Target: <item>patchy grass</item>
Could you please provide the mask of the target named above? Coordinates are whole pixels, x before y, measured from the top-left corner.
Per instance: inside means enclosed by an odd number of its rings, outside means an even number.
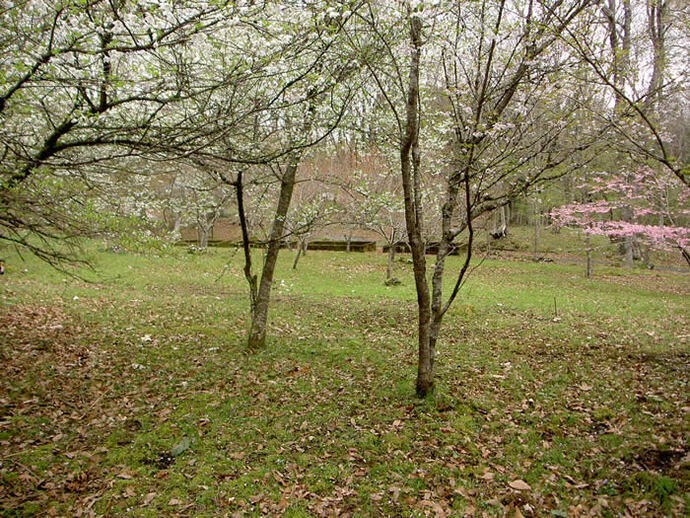
[[[475,273],[445,321],[438,359],[438,385],[435,398],[422,401],[413,398],[415,366],[415,298],[409,264],[395,263],[402,286],[383,286],[384,254],[309,252],[294,272],[289,253],[282,256],[277,275],[268,346],[259,352],[246,350],[247,303],[239,256],[226,249],[198,255],[149,256],[95,253],[102,275],[91,283],[72,280],[38,262],[10,257],[8,274],[0,279],[0,350],[4,374],[0,382],[0,497],[2,516],[104,516],[334,515],[437,516],[494,515],[555,516],[684,515],[690,506],[688,301],[689,275],[598,267],[594,280],[582,280],[581,267],[488,260]]]

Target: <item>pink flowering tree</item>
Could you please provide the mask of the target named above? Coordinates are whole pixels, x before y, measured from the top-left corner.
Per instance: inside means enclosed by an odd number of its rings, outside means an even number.
[[[670,251],[679,250],[690,266],[690,226],[688,222],[690,214],[690,190],[668,175],[662,175],[647,167],[639,167],[637,171],[595,175],[591,183],[585,186],[589,197],[592,201],[568,204],[555,209],[550,213],[554,227],[574,227],[583,230],[588,242],[591,235],[602,235],[616,241],[628,239],[644,243],[652,249]],[[590,248],[588,244],[588,276],[591,271],[591,264],[589,260]]]

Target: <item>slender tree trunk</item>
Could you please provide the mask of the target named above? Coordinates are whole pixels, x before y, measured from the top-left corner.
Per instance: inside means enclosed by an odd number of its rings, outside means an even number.
[[[301,256],[306,256],[308,245],[308,238],[298,240],[297,251],[293,264],[292,269],[296,271],[298,262]]]
[[[624,236],[619,245],[619,252],[624,262],[629,265],[633,264],[634,256],[634,236]],[[626,206],[621,209],[621,220],[626,222],[631,223],[633,219],[632,209],[628,206]]]
[[[386,275],[386,280],[390,280],[392,275],[392,267],[394,259],[395,251],[395,243],[389,243],[388,257]]]
[[[647,96],[645,102],[645,106],[651,113],[655,112],[662,97],[662,92],[663,78],[666,66],[666,59],[665,36],[667,30],[666,9],[668,5],[668,0],[647,0],[647,21],[649,34],[653,49],[653,65],[652,76],[647,91]]]
[[[533,206],[534,207],[533,216],[533,259],[536,260],[538,259],[538,244],[540,221],[540,216],[538,210],[537,203],[538,202],[534,201]]]
[[[592,272],[592,267],[591,254],[592,250],[591,245],[591,237],[589,233],[585,233],[586,253],[586,268],[585,275],[587,279],[591,278]]]
[[[449,253],[452,240],[451,232],[451,225],[455,206],[457,202],[458,186],[455,178],[451,178],[447,187],[446,200],[442,208],[442,234],[436,256],[432,278],[431,311],[428,335],[428,343],[430,367],[431,372],[433,375],[435,360],[435,350],[443,316],[446,310],[442,307],[443,297],[443,292],[442,288],[445,265],[445,259]]]
[[[302,247],[298,245],[297,248],[297,252],[294,259],[292,267],[293,270],[296,270],[299,259],[302,253]]]
[[[688,264],[689,267],[690,265],[690,252],[687,248],[680,246],[681,254]]]
[[[175,236],[179,236],[181,229],[181,222],[182,218],[180,213],[175,213],[174,218],[173,232]]]
[[[502,205],[500,209],[501,223],[501,232],[503,236],[507,235],[507,220],[506,215],[507,207],[506,205]]]
[[[294,188],[299,157],[293,157],[286,169],[281,180],[281,184],[279,198],[266,251],[262,272],[254,305],[252,309],[251,324],[248,339],[248,344],[250,348],[264,347],[265,343],[266,327],[272,282],[281,242],[283,236],[286,217]]]
[[[608,19],[609,31],[609,40],[612,54],[613,76],[613,83],[618,90],[624,90],[628,82],[630,70],[631,26],[632,15],[630,0],[622,0],[623,14],[622,21],[617,18],[617,7],[616,0],[608,0],[608,9],[605,13]],[[626,236],[619,242],[619,252],[624,262],[631,265],[633,258],[633,237]],[[616,93],[614,112],[617,117],[621,116],[626,105],[620,94]],[[623,207],[621,220],[628,222],[632,222],[632,214],[628,207]],[[618,161],[622,163],[624,158],[619,153]]]
[[[433,354],[430,348],[429,334],[431,319],[430,297],[426,274],[425,244],[422,238],[421,223],[421,208],[419,204],[420,193],[416,189],[419,182],[419,164],[418,141],[419,105],[418,107],[419,87],[420,57],[422,44],[421,35],[422,23],[418,17],[410,16],[410,27],[411,51],[406,108],[406,122],[400,149],[400,158],[404,200],[406,228],[413,261],[413,271],[417,296],[418,318],[418,368],[416,386],[417,397],[424,397],[433,391]]]

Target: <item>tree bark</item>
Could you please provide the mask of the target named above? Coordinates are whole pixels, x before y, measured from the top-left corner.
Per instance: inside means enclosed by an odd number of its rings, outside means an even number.
[[[181,222],[182,218],[181,213],[175,213],[174,216],[173,232],[175,236],[179,235],[181,231]]]
[[[534,200],[533,207],[533,253],[533,259],[536,260],[538,259],[538,244],[540,221],[540,216],[537,204]]]
[[[297,265],[302,252],[302,247],[298,245],[297,248],[297,252],[294,259],[292,267],[293,271],[297,269]]]
[[[629,265],[633,263],[634,257],[634,236],[624,236],[619,245],[619,251],[624,263]],[[621,220],[626,222],[631,223],[633,218],[632,209],[628,206],[624,206],[621,211]]]
[[[266,251],[263,267],[255,301],[252,308],[251,323],[248,339],[248,345],[251,349],[265,346],[266,327],[272,282],[281,242],[283,236],[286,217],[294,188],[296,172],[298,167],[299,157],[293,157],[289,163],[281,179],[281,184],[279,198]]]
[[[689,267],[690,265],[690,251],[684,247],[680,246],[681,254],[688,264]]]
[[[502,205],[500,209],[501,223],[501,231],[504,236],[507,235],[507,222],[506,213],[507,209],[506,205]]]
[[[389,245],[388,256],[387,261],[386,280],[390,280],[392,275],[392,267],[394,259],[395,253],[395,243],[389,243]]]
[[[649,83],[645,102],[645,106],[651,113],[655,112],[662,95],[663,76],[665,71],[666,54],[665,43],[665,35],[667,30],[666,11],[668,3],[666,0],[647,0],[648,27],[649,33],[653,48],[653,65],[652,76]]]
[[[406,120],[400,148],[400,159],[404,201],[406,227],[413,263],[413,271],[417,296],[418,318],[418,369],[416,385],[416,395],[421,398],[434,391],[433,352],[430,348],[429,334],[431,317],[430,297],[426,274],[425,244],[422,238],[421,225],[421,209],[419,205],[420,195],[416,188],[419,184],[419,156],[418,149],[419,127],[419,83],[422,22],[414,14],[410,18],[410,38],[412,47],[411,51],[406,108]]]
[[[308,238],[298,240],[297,249],[297,253],[293,262],[292,269],[296,270],[298,262],[301,256],[306,256],[306,252],[308,247]]]
[[[197,231],[198,237],[198,246],[202,249],[206,249],[208,245],[208,241],[210,229],[202,225],[198,225]]]

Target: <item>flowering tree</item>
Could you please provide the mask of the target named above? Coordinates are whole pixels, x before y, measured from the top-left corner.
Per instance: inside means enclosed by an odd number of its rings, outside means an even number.
[[[214,43],[205,57],[202,75],[213,77],[214,88],[201,88],[193,75],[188,76],[191,102],[187,106],[188,118],[182,126],[196,131],[173,136],[177,149],[185,149],[209,169],[213,169],[225,183],[235,187],[239,220],[242,233],[245,277],[249,286],[251,321],[248,343],[251,347],[264,346],[272,282],[280,247],[285,238],[286,223],[300,164],[306,149],[324,140],[338,124],[349,98],[356,69],[341,51],[342,28],[354,14],[346,4],[324,2],[307,9],[303,5],[287,3],[265,4],[252,20],[257,23],[246,23],[247,17],[232,21],[224,30],[216,32],[210,40]],[[265,251],[259,267],[255,269],[250,248],[251,238],[248,216],[253,210],[245,204],[246,189],[260,184],[277,186],[276,195],[265,241]]]
[[[197,228],[197,243],[200,249],[206,249],[213,226],[226,209],[229,202],[233,199],[234,191],[210,171],[203,171],[193,167],[183,167],[173,175],[165,190],[167,195],[166,214],[171,217],[173,224],[173,232],[178,238],[181,226],[193,225]]]
[[[405,228],[404,211],[400,193],[401,188],[399,178],[390,172],[385,157],[377,157],[371,153],[363,158],[364,163],[362,168],[355,170],[346,183],[340,187],[344,194],[344,200],[341,204],[342,209],[348,216],[352,225],[375,233],[382,238],[388,248],[388,260],[386,272],[386,282],[391,279],[393,262],[397,244],[406,239]]]
[[[154,122],[170,113],[165,108],[178,102],[184,95],[177,71],[176,49],[195,35],[203,34],[234,11],[220,2],[215,4],[169,1],[138,3],[28,0],[4,4],[0,12],[0,39],[3,49],[0,67],[0,241],[19,243],[52,263],[70,258],[70,252],[62,250],[64,242],[78,244],[79,237],[93,234],[84,215],[84,198],[90,195],[90,179],[103,172],[117,172],[117,164],[127,157],[139,154],[154,135],[149,131]]]
[[[558,101],[562,71],[579,66],[558,44],[563,32],[595,7],[591,0],[571,0],[550,5],[520,1],[517,8],[504,2],[402,2],[399,9],[376,9],[373,3],[360,31],[352,35],[373,82],[394,120],[392,138],[398,153],[407,235],[412,254],[418,313],[418,366],[416,392],[421,398],[433,391],[435,352],[442,320],[458,294],[469,267],[473,243],[473,220],[506,204],[535,185],[565,174],[595,139],[589,135],[576,139],[568,138],[577,125],[578,106]],[[424,237],[431,212],[424,196],[423,170],[436,173],[435,182],[443,186],[440,206],[435,211],[439,240],[435,262],[430,272],[426,262]],[[450,294],[443,295],[445,260],[455,247],[455,239],[466,230],[468,238],[467,254],[458,272]],[[428,160],[427,149],[446,147],[442,160],[435,164]]]
[[[643,241],[649,247],[661,250],[679,250],[690,266],[690,227],[687,223],[690,212],[690,190],[668,174],[660,174],[647,167],[640,167],[637,171],[620,173],[609,175],[602,174],[594,177],[591,186],[587,186],[589,196],[593,201],[565,205],[552,211],[551,216],[554,226],[559,227],[569,226],[581,229],[586,236],[597,235],[605,236],[617,241],[627,238],[632,238]]]
[[[320,228],[329,224],[332,216],[337,211],[333,199],[333,195],[325,191],[322,184],[316,180],[310,180],[299,183],[294,194],[292,206],[287,215],[285,223],[285,238],[289,242],[297,241],[297,251],[291,268],[296,269],[301,256],[306,255],[309,242],[315,232]]]

